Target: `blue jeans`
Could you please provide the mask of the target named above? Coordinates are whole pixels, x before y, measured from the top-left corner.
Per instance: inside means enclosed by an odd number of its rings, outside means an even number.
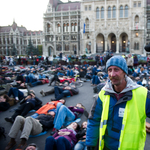
[[[26,76],[26,83],[32,83],[36,81],[38,79],[35,79],[31,76]]]
[[[63,126],[62,125],[68,126],[66,125],[68,125],[75,120],[75,116],[73,112],[64,105],[60,103],[58,104],[60,105],[56,104],[58,105],[57,108],[54,120],[54,128],[59,129]]]
[[[62,99],[62,98],[67,96],[71,96],[71,94],[69,90],[65,90],[60,88],[57,86],[56,85],[54,89],[55,93],[55,97],[57,101],[58,100]]]
[[[40,115],[37,113],[33,113],[35,114],[31,115],[32,118],[36,118]]]
[[[80,141],[75,145],[74,150],[87,150],[86,142],[84,141]]]
[[[92,84],[96,84],[96,85],[100,83],[100,81],[97,75],[93,75],[92,80]]]
[[[11,87],[8,93],[9,98],[12,94],[14,97],[18,97],[20,100],[24,98],[24,93],[20,91],[15,87]]]
[[[72,148],[70,142],[64,137],[59,137],[58,139],[54,139],[54,137],[52,136],[50,136],[46,138],[45,149],[46,150],[72,150]]]
[[[73,70],[69,70],[71,71],[67,70],[67,76],[74,76],[74,74]]]
[[[37,81],[30,83],[33,85],[31,86],[35,86],[43,84],[42,81],[38,80]]]

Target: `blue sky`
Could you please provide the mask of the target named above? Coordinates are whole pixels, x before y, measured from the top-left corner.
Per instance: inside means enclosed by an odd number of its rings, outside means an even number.
[[[49,0],[0,0],[0,7],[1,5],[0,14],[0,26],[5,26],[12,25],[14,19],[18,26],[24,25],[23,26],[28,30],[34,30],[38,31],[39,30],[43,30],[43,13],[45,13]],[[69,0],[62,0],[60,1],[66,2]],[[76,0],[71,0],[71,1],[75,1]],[[77,0],[78,1],[80,0]]]

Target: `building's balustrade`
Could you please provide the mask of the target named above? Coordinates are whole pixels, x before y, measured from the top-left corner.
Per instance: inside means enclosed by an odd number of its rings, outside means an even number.
[[[57,13],[59,12],[55,13],[56,12],[44,14],[44,18],[55,17],[67,16],[71,15],[69,16],[80,15],[80,11],[70,11],[68,12],[64,12],[60,13],[62,12]]]

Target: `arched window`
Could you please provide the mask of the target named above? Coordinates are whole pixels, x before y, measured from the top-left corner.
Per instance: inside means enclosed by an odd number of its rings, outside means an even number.
[[[136,42],[134,44],[134,50],[139,50],[139,44],[140,43]]]
[[[64,29],[64,32],[66,32],[66,24],[63,25]]]
[[[111,18],[111,7],[109,5],[108,10],[108,18]]]
[[[60,24],[58,22],[57,26],[57,30],[59,34],[60,32]]]
[[[104,19],[104,7],[102,7],[101,10],[101,19]]]
[[[126,4],[125,9],[125,17],[128,17],[128,6]]]
[[[75,32],[77,32],[78,31],[77,24],[76,22],[75,24]]]
[[[67,26],[66,31],[69,32],[70,28],[69,27],[69,23],[67,23]]]
[[[123,6],[120,6],[120,18],[123,18]]]
[[[135,17],[135,28],[138,29],[139,27],[139,16],[137,14]]]
[[[74,23],[71,23],[71,29],[73,33],[74,31]]]
[[[113,18],[116,18],[116,8],[117,7],[113,6]]]
[[[97,7],[96,10],[96,19],[99,19],[99,7]]]

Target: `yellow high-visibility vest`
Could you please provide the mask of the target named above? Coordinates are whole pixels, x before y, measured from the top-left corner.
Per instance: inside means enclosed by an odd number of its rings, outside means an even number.
[[[146,128],[145,130],[146,124],[146,113],[145,111],[147,94],[147,90],[146,88],[141,86],[142,87],[132,90],[133,96],[132,94],[132,99],[129,101],[127,101],[124,113],[122,124],[121,133],[119,141],[119,145],[118,150],[143,150],[144,148],[146,137]],[[105,91],[103,90],[100,91],[99,96],[103,104],[103,108],[100,125],[99,144],[99,150],[102,150],[104,146],[104,139],[105,131],[107,127],[108,113],[109,111],[110,95],[104,95]]]

